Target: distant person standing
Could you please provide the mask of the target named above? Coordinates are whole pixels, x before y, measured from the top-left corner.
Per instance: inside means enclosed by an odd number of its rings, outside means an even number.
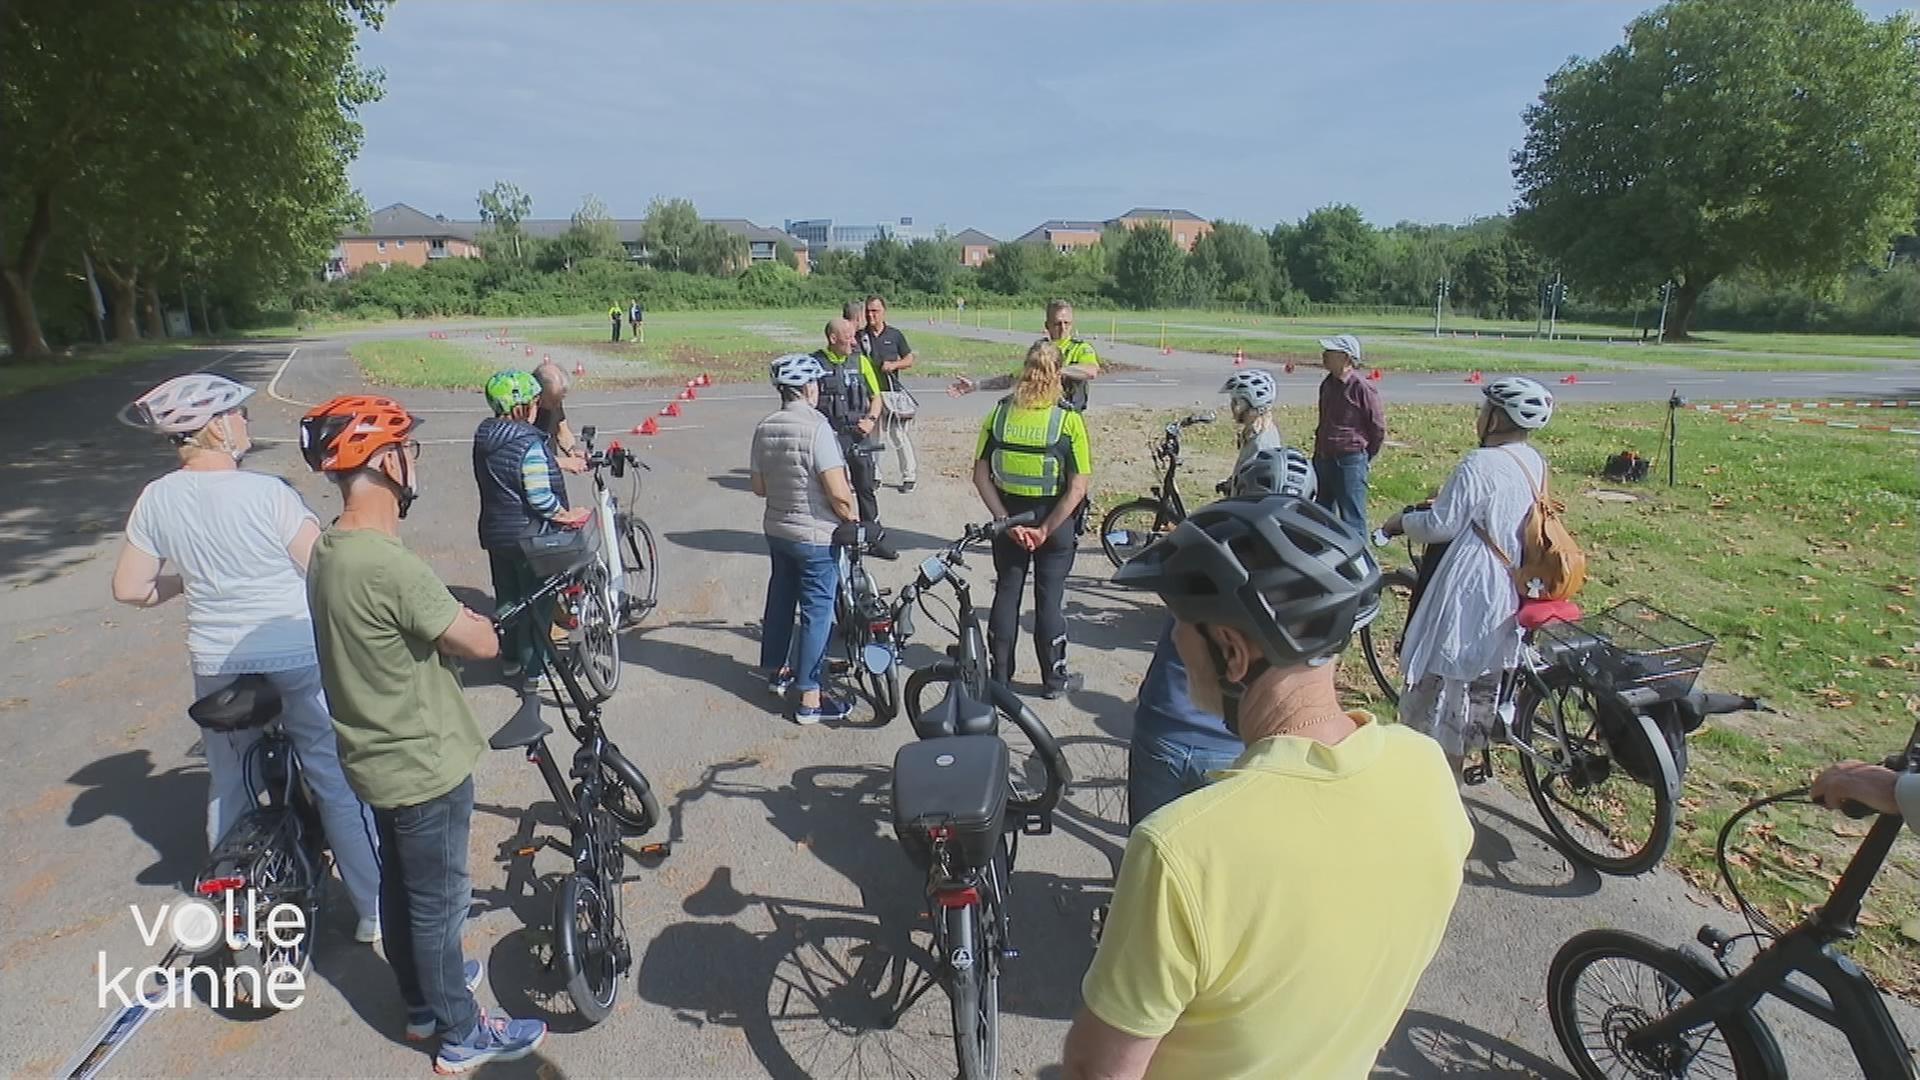
[[[1060,357],[1059,374],[1063,388],[1061,406],[1074,411],[1084,411],[1088,403],[1087,383],[1099,376],[1099,362],[1092,344],[1072,335],[1074,316],[1072,305],[1064,300],[1054,300],[1047,305],[1045,316],[1047,340],[1053,344]],[[976,382],[964,376],[957,377],[949,387],[949,394],[959,396],[978,390],[1002,390],[1012,388],[1018,375],[995,376]]]
[[[883,409],[882,425],[886,440],[895,452],[901,473],[901,492],[911,492],[917,483],[917,458],[911,439],[911,424],[917,413],[917,402],[903,384],[902,372],[914,365],[916,359],[906,338],[898,328],[887,324],[885,299],[876,294],[866,298],[864,310],[865,324],[858,335],[861,350],[868,358],[880,380]],[[876,460],[876,484],[879,470]]]
[[[644,313],[639,300],[635,298],[630,301],[628,316],[630,333],[635,341],[640,340],[643,326]]]
[[[622,340],[621,331],[622,314],[619,305],[610,305],[609,312],[611,324],[611,342],[617,344]]]
[[[1376,389],[1361,376],[1356,367],[1362,356],[1361,342],[1349,333],[1322,340],[1322,365],[1328,373],[1319,387],[1318,423],[1312,455],[1317,479],[1317,503],[1336,512],[1342,523],[1363,537],[1367,534],[1366,519],[1370,462],[1379,453],[1386,434],[1384,411]]]
[[[812,354],[826,373],[820,377],[817,410],[825,415],[839,437],[862,523],[879,524],[878,514],[873,440],[878,431],[881,410],[880,383],[871,361],[860,351],[854,324],[845,318],[832,319],[825,328],[826,347]],[[869,555],[885,560],[898,559],[898,553],[884,540],[869,546]]]

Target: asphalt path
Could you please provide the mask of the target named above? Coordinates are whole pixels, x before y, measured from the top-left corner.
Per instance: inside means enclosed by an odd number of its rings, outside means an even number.
[[[800,729],[783,719],[752,675],[766,572],[758,509],[744,471],[750,427],[775,404],[762,386],[714,386],[653,438],[621,436],[651,463],[637,506],[661,540],[661,610],[623,641],[626,671],[606,724],[668,806],[669,858],[634,862],[625,900],[636,961],[612,1018],[583,1030],[539,958],[559,855],[519,856],[529,837],[553,833],[557,815],[532,765],[511,752],[482,759],[470,855],[475,893],[467,950],[489,963],[482,1003],[551,1019],[555,1032],[536,1056],[501,1072],[546,1076],[950,1076],[945,1000],[936,990],[890,1032],[849,973],[909,968],[925,955],[915,939],[921,884],[895,844],[887,811],[888,763],[911,734],[904,723],[876,727],[863,709],[845,724]],[[0,753],[0,817],[12,842],[0,860],[0,1073],[46,1075],[77,1050],[101,1019],[96,970],[153,961],[129,911],[174,901],[203,856],[204,772],[184,708],[191,696],[178,603],[144,612],[111,604],[107,585],[119,530],[139,488],[171,466],[166,447],[109,419],[114,408],[169,373],[209,365],[257,386],[253,468],[287,476],[325,520],[338,511],[337,495],[303,471],[291,440],[302,405],[360,385],[341,338],[201,349],[15,400],[15,420],[0,437],[0,709],[10,735]],[[1679,945],[1704,922],[1739,930],[1737,920],[1663,870],[1632,881],[1601,878],[1560,856],[1523,800],[1483,787],[1468,795],[1478,834],[1448,938],[1380,1062],[1378,1076],[1566,1077],[1543,1005],[1546,966],[1562,940],[1590,926],[1624,926]],[[1162,619],[1151,600],[1111,589],[1098,551],[1082,550],[1066,603],[1085,693],[1034,707],[1060,737],[1081,780],[1052,835],[1024,840],[1012,884],[1016,959],[1003,978],[1003,1063],[1006,1076],[1052,1076],[1092,947],[1088,915],[1105,897],[1124,842],[1124,772],[1132,700]],[[306,1004],[265,1022],[233,1023],[196,1006],[156,1017],[109,1067],[119,1075],[418,1075],[431,1067],[426,1053],[401,1041],[401,1004],[377,949],[354,944],[343,899],[330,914]],[[474,541],[468,435],[483,413],[477,393],[402,392],[425,418],[424,492],[402,532],[469,604],[488,609],[488,573]],[[983,514],[965,481],[971,437],[988,397],[953,399],[925,386],[921,488],[881,493],[882,514],[907,558],[874,568],[883,585],[902,585],[916,560]],[[1225,361],[1212,356],[1137,357],[1113,350],[1140,370],[1111,373],[1095,387],[1095,409],[1213,405]],[[568,403],[576,424],[624,432],[658,411],[664,391],[587,386]],[[1800,1076],[1857,1076],[1843,1042],[1797,1017],[1769,1012]],[[490,665],[475,665],[465,679],[483,729],[507,719],[513,700]],[[1409,374],[1382,387],[1395,400],[1468,400],[1474,388]],[[1665,396],[1667,381],[1581,380],[1568,401]],[[939,629],[922,619],[914,664],[945,644]],[[1287,382],[1290,400],[1311,400],[1312,378]],[[984,601],[990,572],[984,555],[970,569]],[[1024,643],[1017,682],[1037,679]],[[1794,393],[1840,392],[1824,381]]]

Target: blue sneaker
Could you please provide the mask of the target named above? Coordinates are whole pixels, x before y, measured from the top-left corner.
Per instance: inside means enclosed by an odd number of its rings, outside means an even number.
[[[822,692],[819,706],[810,707],[803,705],[797,706],[794,716],[795,723],[805,726],[817,724],[824,720],[836,721],[845,719],[851,715],[853,708],[851,700],[837,699],[829,694]]]
[[[519,1060],[543,1043],[548,1027],[543,1021],[527,1019],[516,1020],[504,1015],[488,1015],[483,1009],[473,1031],[463,1042],[443,1042],[434,1062],[435,1072],[444,1075],[465,1072],[491,1062]]]
[[[423,1041],[432,1037],[437,1029],[437,1020],[430,1009],[408,1009],[405,1037],[409,1041]],[[475,990],[482,979],[483,968],[480,959],[467,959],[463,965],[464,985],[469,993]]]

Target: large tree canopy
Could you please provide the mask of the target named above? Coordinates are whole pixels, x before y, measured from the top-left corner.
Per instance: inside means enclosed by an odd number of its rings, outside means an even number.
[[[1920,187],[1920,31],[1907,13],[1871,22],[1848,0],[1675,0],[1630,23],[1624,43],[1596,59],[1572,61],[1550,77],[1538,103],[1525,110],[1526,144],[1513,156],[1520,233],[1585,289],[1619,298],[1648,294],[1669,278],[1677,283],[1668,334],[1683,337],[1696,299],[1711,282],[1740,269],[1781,280],[1820,282],[1865,261],[1885,259],[1889,242],[1911,224]]]

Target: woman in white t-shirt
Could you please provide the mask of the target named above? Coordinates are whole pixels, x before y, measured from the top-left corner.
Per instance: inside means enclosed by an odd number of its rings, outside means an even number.
[[[1381,527],[1389,535],[1405,534],[1417,543],[1448,545],[1407,626],[1400,662],[1406,687],[1399,701],[1400,721],[1437,739],[1458,774],[1466,756],[1493,731],[1500,675],[1517,664],[1521,640],[1517,620],[1519,601],[1507,559],[1521,551],[1520,531],[1546,478],[1547,462],[1527,441],[1552,417],[1553,397],[1541,384],[1526,378],[1503,378],[1488,385],[1475,421],[1479,445],[1462,459],[1428,508],[1393,515]]]
[[[1230,413],[1236,425],[1236,456],[1234,474],[1262,450],[1278,450],[1284,448],[1280,433],[1272,415],[1272,409],[1277,401],[1277,382],[1270,372],[1254,369],[1235,373],[1222,385],[1221,392],[1228,395]],[[1231,484],[1231,479],[1219,485],[1218,491],[1225,495]]]
[[[372,817],[344,779],[320,678],[305,589],[306,564],[320,526],[293,487],[277,477],[241,470],[238,462],[251,446],[245,401],[254,391],[217,375],[194,373],[167,381],[133,402],[120,414],[124,422],[168,436],[177,449],[181,467],[146,485],[132,510],[111,585],[116,601],[147,608],[184,593],[187,607],[187,637],[196,699],[217,691],[241,674],[265,674],[282,696],[282,724],[295,745],[306,781],[315,795],[340,874],[359,917],[356,935],[363,943],[379,940],[378,875]],[[210,780],[207,826],[210,847],[252,806],[244,762],[260,731],[202,732]]]

